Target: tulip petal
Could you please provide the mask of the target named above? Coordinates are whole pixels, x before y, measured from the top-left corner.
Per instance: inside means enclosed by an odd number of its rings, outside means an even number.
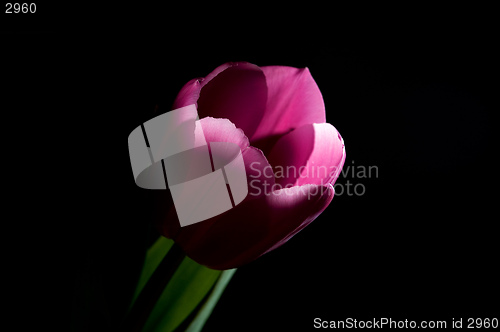
[[[181,234],[175,239],[190,257],[199,263],[215,269],[227,269],[241,266],[282,245],[301,229],[309,224],[326,208],[333,198],[334,188],[329,184],[325,186],[309,185],[281,189],[255,200],[248,200],[222,215],[207,228],[204,229],[205,233],[194,241],[187,233]],[[210,247],[210,251],[205,250]]]
[[[227,119],[218,119],[210,117],[207,117],[199,120],[206,142],[228,142],[237,144],[240,147],[241,151],[245,150],[249,145],[249,141],[243,130],[236,127],[236,125]]]
[[[306,124],[317,123],[325,123],[326,121],[324,101],[321,93],[308,68],[297,68],[282,66],[266,66],[261,68],[265,75],[268,91],[266,110],[263,117],[257,132],[253,135],[248,135],[252,142],[267,139],[274,136],[280,136],[294,129]],[[259,143],[254,143],[255,146],[262,148]]]
[[[202,88],[198,100],[198,113],[201,118],[208,116],[219,118],[228,118],[249,137],[254,134],[258,127],[264,114],[267,100],[267,89],[265,77],[261,69],[257,66],[243,62],[231,63],[219,67],[206,77],[201,83]]]
[[[201,80],[201,87],[202,87],[212,80],[214,78],[220,73],[224,71],[229,68],[239,64],[239,63],[228,62],[221,65],[216,68],[210,73]],[[242,64],[248,64],[245,62],[239,62]]]
[[[345,160],[345,151],[343,139],[335,128],[330,123],[323,123],[319,124],[309,124],[296,129],[280,138],[269,154],[269,162],[274,167],[276,175],[276,182],[282,186],[312,184],[323,185],[327,183],[335,183],[343,165]],[[282,176],[277,170],[283,170]]]
[[[275,180],[271,166],[261,150],[253,147],[248,147],[243,153],[243,158],[244,160],[248,186],[248,194],[246,199],[255,199],[270,193],[275,184]]]
[[[276,196],[271,196],[269,203],[273,208],[274,214],[273,218],[287,220],[284,218],[294,218],[290,214],[285,216],[282,212],[284,208],[289,213],[296,213],[293,209],[297,208],[295,207],[291,208],[290,206],[296,204],[302,204],[304,209],[309,209],[307,216],[293,231],[287,231],[288,235],[276,243],[265,252],[266,253],[275,249],[281,246],[317,218],[331,202],[334,196],[335,191],[333,185],[329,184],[322,186],[305,184],[307,185],[297,186],[290,188],[285,188],[277,192]],[[305,206],[304,201],[307,194],[307,201],[319,197],[315,205],[309,204]],[[283,221],[281,227],[285,226]],[[275,216],[279,213],[280,217]],[[291,196],[299,196],[297,197],[289,197]]]
[[[199,263],[215,269],[227,269],[241,266],[280,246],[309,224],[328,206],[334,195],[333,185],[345,160],[345,151],[342,138],[333,126],[326,124],[325,109],[321,93],[307,68],[302,69],[280,66],[258,67],[246,62],[222,64],[203,79],[193,79],[182,88],[173,105],[174,109],[196,103],[200,119],[197,128],[207,142],[232,142],[238,144],[242,152],[250,192],[241,203],[224,213],[204,221],[183,227],[179,225],[174,208],[168,217],[159,221],[159,228],[162,234],[175,240],[191,258]],[[275,179],[276,166],[281,166],[281,176]],[[249,146],[249,137],[254,147]]]
[[[172,110],[194,104],[197,105],[197,101],[199,98],[201,87],[201,79],[192,79],[182,87],[175,100],[172,107]]]

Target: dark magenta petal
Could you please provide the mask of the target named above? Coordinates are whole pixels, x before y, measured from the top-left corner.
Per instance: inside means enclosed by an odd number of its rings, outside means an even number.
[[[248,186],[248,194],[246,199],[255,199],[265,195],[272,191],[275,184],[275,178],[271,166],[261,150],[253,147],[248,147],[243,153],[243,158],[244,160]]]
[[[309,124],[298,128],[280,138],[276,143],[268,155],[268,159],[275,173],[275,181],[284,187],[288,185],[295,185],[295,184],[300,176],[300,173],[307,163],[314,148],[314,126]]]
[[[312,77],[308,68],[297,68],[282,66],[266,66],[261,68],[265,75],[267,86],[267,100],[266,109],[259,127],[257,131],[253,135],[247,134],[252,142],[283,134],[306,124],[318,123],[322,123],[326,122],[324,101],[320,91],[316,83]]]
[[[265,76],[260,68],[252,64],[242,62],[223,65],[210,74],[201,82],[202,86],[198,102],[198,113],[200,118],[208,116],[216,118],[226,118],[230,120],[249,137],[254,134],[258,127],[264,114],[267,100],[267,89]]]
[[[323,186],[307,185],[306,186],[283,189],[255,200],[246,201],[235,208],[222,215],[208,227],[204,229],[204,235],[197,238],[196,242],[192,241],[190,234],[181,234],[176,240],[191,258],[203,265],[216,269],[227,269],[241,266],[282,245],[301,229],[309,224],[326,208],[333,198],[334,192],[332,185]]]
[[[173,104],[172,108],[173,110],[179,108],[194,104],[197,105],[197,101],[199,97],[200,93],[201,87],[200,79],[193,79],[186,83],[183,87],[178,94]]]

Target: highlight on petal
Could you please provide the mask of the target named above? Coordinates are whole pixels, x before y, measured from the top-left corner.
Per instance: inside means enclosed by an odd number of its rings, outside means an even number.
[[[269,155],[269,160],[275,171],[276,182],[284,187],[288,185],[297,185],[312,184],[323,185],[329,183],[333,184],[339,175],[345,160],[345,150],[343,140],[337,130],[330,123],[323,123],[319,124],[309,124],[296,129],[280,138],[271,151]]]
[[[248,135],[252,142],[273,136],[282,135],[294,129],[306,124],[317,123],[325,123],[326,121],[324,101],[321,93],[308,68],[298,68],[283,66],[265,66],[261,68],[266,78],[267,88],[268,92],[267,99],[266,111],[263,116],[261,123],[257,131],[254,135]]]
[[[208,116],[216,118],[228,118],[249,137],[254,134],[258,127],[265,111],[267,99],[267,92],[266,79],[261,69],[257,66],[243,62],[225,64],[218,68],[203,80],[198,102],[198,113],[201,118]]]
[[[236,127],[234,123],[227,119],[219,119],[210,117],[206,117],[201,119],[197,121],[200,125],[203,131],[204,137],[207,142],[228,142],[237,144],[240,147],[241,151],[245,150],[249,145],[249,141],[242,129]]]

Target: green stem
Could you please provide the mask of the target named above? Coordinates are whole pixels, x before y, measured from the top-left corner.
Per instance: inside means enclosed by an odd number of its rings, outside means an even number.
[[[122,331],[136,332],[140,332],[144,326],[156,303],[166,286],[185,257],[185,254],[178,244],[174,243],[144,287],[134,303],[124,321],[123,327]]]

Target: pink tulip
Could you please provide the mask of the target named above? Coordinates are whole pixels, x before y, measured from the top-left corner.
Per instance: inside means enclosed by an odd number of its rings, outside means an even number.
[[[321,214],[333,199],[335,182],[345,161],[345,148],[341,136],[331,124],[326,123],[324,102],[320,90],[307,68],[301,69],[282,66],[259,67],[250,63],[238,62],[221,65],[204,78],[191,80],[180,91],[173,105],[173,109],[196,103],[205,138],[209,142],[235,142],[241,147],[250,191],[244,201],[225,213],[192,225],[180,227],[174,210],[158,224],[161,234],[176,241],[190,258],[213,269],[227,269],[241,266],[282,245]]]

